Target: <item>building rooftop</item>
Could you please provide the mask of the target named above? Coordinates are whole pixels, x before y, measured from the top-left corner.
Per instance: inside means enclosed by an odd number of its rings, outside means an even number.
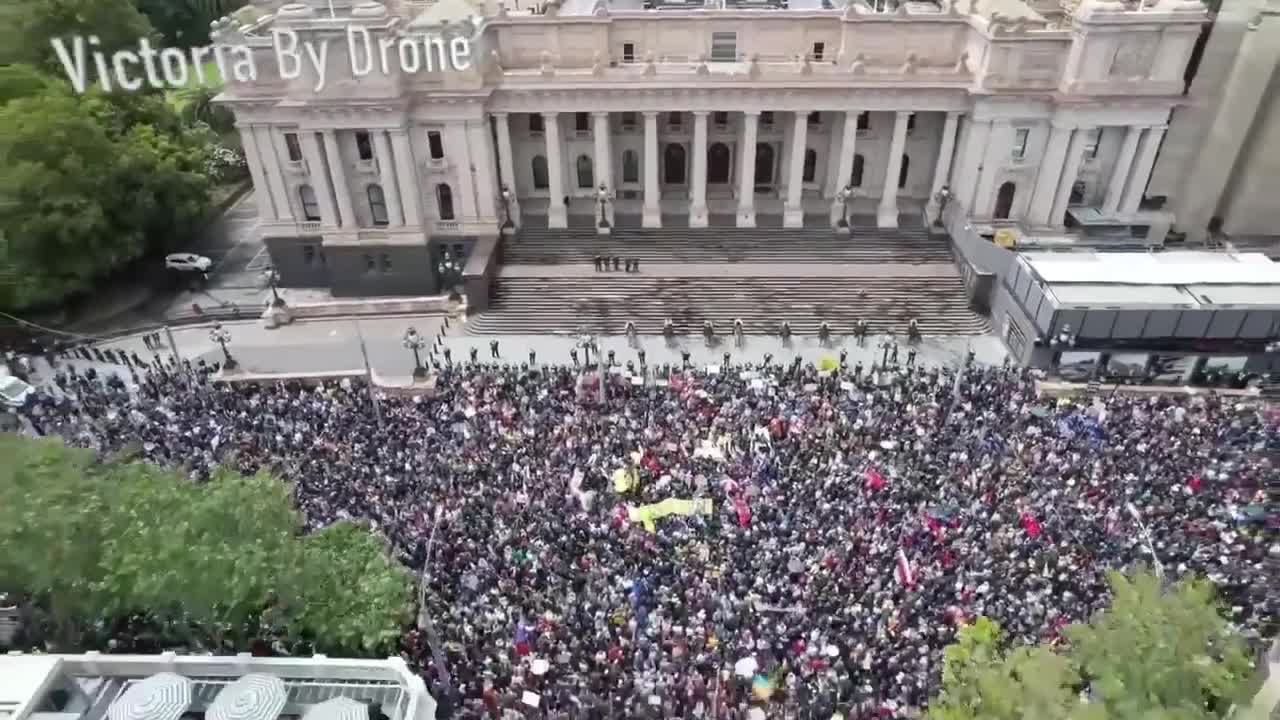
[[[1053,285],[1064,283],[1183,286],[1188,285],[1271,285],[1275,303],[1280,303],[1280,265],[1259,253],[1236,254],[1201,251],[1174,251],[1155,253],[1101,253],[1088,251],[1063,253],[1021,253],[1021,257],[1044,282]]]
[[[244,654],[233,656],[178,655],[170,652],[157,655],[37,655],[15,654],[0,656],[0,720],[102,720],[119,717],[175,720],[202,713],[219,704],[248,712],[241,720],[278,720],[282,718],[314,720],[365,720],[374,706],[392,720],[434,720],[436,704],[420,678],[411,672],[400,657],[383,660],[336,659],[323,656],[260,658]]]

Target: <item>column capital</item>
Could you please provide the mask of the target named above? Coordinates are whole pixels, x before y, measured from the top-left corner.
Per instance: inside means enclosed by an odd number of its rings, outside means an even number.
[[[660,113],[660,111],[652,110],[645,110],[641,113],[646,119],[651,118],[656,118]]]
[[[540,113],[545,119],[554,119],[559,115],[559,111],[544,111]]]
[[[1087,129],[1078,125],[1078,123],[1061,120],[1052,120],[1050,123],[1051,129],[1056,130],[1068,130],[1068,131],[1080,129]]]
[[[1154,125],[1146,126],[1145,130],[1146,129],[1155,132],[1164,132],[1168,130],[1168,125],[1164,124],[1160,124],[1158,125]]]
[[[707,117],[710,113],[710,111],[702,110],[695,110],[691,113],[696,117]]]
[[[958,118],[966,114],[964,110],[954,110],[945,112],[948,118]]]
[[[911,115],[915,113],[915,111],[909,110],[900,110],[895,112],[896,118],[907,118]]]
[[[489,112],[488,114],[498,119],[506,119],[509,117],[509,113],[505,112]]]
[[[753,117],[759,117],[762,111],[758,110],[747,110],[742,112],[744,116]]]
[[[592,111],[591,116],[596,119],[604,118],[608,118],[611,113],[608,111]]]

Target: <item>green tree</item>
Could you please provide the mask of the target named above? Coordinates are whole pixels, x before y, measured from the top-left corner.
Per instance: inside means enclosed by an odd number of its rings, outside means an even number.
[[[72,96],[46,94],[14,100],[0,107],[0,207],[0,266],[12,269],[14,281],[0,288],[0,306],[23,307],[57,301],[69,294],[87,289],[105,271],[138,257],[146,243],[133,208],[125,203],[130,185],[121,170],[120,147]]]
[[[362,526],[343,522],[310,536],[299,536],[300,519],[291,501],[291,488],[265,472],[248,478],[222,468],[206,483],[195,485],[174,470],[139,462],[124,462],[69,447],[56,440],[33,440],[3,434],[0,443],[0,576],[7,584],[0,589],[29,593],[53,620],[60,649],[82,648],[83,631],[99,620],[139,611],[198,630],[201,639],[220,647],[242,649],[257,633],[264,617],[321,647],[360,653],[386,653],[409,617],[412,583],[409,573],[388,556],[385,541]]]
[[[191,126],[201,123],[208,125],[218,136],[226,136],[234,130],[234,115],[227,108],[214,104],[213,100],[223,90],[220,83],[215,85],[194,84],[172,92],[173,104],[185,124]]]
[[[0,519],[0,578],[10,585],[2,589],[36,591],[54,625],[54,636],[60,647],[74,647],[78,642],[78,627],[83,618],[93,618],[112,603],[111,591],[102,589],[102,553],[107,540],[101,520],[117,511],[96,491],[101,481],[93,452],[71,449],[57,441],[25,439],[4,433],[0,439]]]
[[[109,55],[120,48],[137,48],[140,39],[154,35],[153,27],[129,0],[7,0],[0,5],[6,6],[0,18],[0,64],[26,63],[66,79],[67,74],[54,49],[52,39],[61,38],[66,42],[76,36],[86,37],[95,36],[100,40],[99,50]],[[91,77],[96,77],[96,70],[90,68]]]
[[[1129,577],[1113,572],[1109,579],[1113,598],[1109,608],[1087,622],[1067,629],[1072,657],[1087,679],[1097,700],[1108,708],[1110,716],[1118,718],[1203,718],[1224,717],[1232,703],[1243,701],[1252,671],[1242,640],[1227,625],[1216,604],[1214,587],[1204,580],[1184,580],[1165,588],[1159,578],[1146,571]]]
[[[1012,720],[1030,717],[1078,720],[1206,720],[1225,717],[1232,704],[1243,701],[1253,673],[1242,643],[1219,613],[1211,584],[1193,579],[1167,586],[1145,569],[1129,577],[1114,572],[1110,577],[1112,605],[1088,621],[1069,627],[1065,633],[1070,642],[1059,653],[1047,646],[1004,649],[1005,640],[996,624],[984,618],[961,630],[955,643],[946,650],[941,691],[930,703],[929,720]]]
[[[391,650],[409,617],[413,586],[411,574],[388,554],[387,542],[364,526],[341,521],[304,539],[296,582],[300,595],[296,606],[288,613],[298,634],[312,639],[318,648],[366,654],[380,654]]]
[[[209,44],[209,31],[211,22],[229,14],[246,4],[246,0],[135,0],[138,10],[145,15],[170,46],[185,48]]]

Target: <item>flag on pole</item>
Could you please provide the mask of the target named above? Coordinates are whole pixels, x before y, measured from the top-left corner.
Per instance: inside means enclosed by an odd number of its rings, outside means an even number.
[[[911,565],[902,548],[897,551],[894,575],[898,582],[904,586],[910,588],[915,586],[916,579]]]

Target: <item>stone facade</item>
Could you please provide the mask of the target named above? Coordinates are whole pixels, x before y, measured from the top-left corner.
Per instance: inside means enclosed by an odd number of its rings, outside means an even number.
[[[1188,103],[1175,111],[1168,141],[1162,151],[1148,193],[1167,197],[1178,226],[1193,241],[1204,241],[1212,224],[1230,236],[1280,235],[1280,204],[1275,201],[1274,184],[1280,173],[1280,39],[1280,0],[1224,0],[1204,47],[1202,57],[1188,93]]]
[[[1146,0],[1144,5],[1094,0],[1071,6],[1010,0],[832,4],[831,0],[713,0],[697,7],[666,0],[565,0],[535,7],[474,6],[485,17],[473,39],[471,68],[352,76],[344,34],[355,25],[377,38],[456,31],[472,7],[461,0],[284,4],[252,26],[218,28],[217,42],[248,45],[262,58],[254,81],[230,80],[220,100],[235,112],[262,209],[261,230],[286,284],[327,285],[344,294],[435,292],[460,240],[493,237],[508,216],[515,225],[562,227],[595,223],[603,184],[610,224],[648,226],[831,226],[845,209],[840,191],[850,188],[849,215],[885,228],[937,213],[939,192],[945,185],[965,217],[976,222],[1014,225],[1029,233],[1059,230],[1071,207],[1123,226],[1138,211],[1172,108],[1182,101],[1183,75],[1205,15],[1198,0]],[[287,81],[276,72],[272,43],[274,30],[331,40],[322,89],[312,71]]]

